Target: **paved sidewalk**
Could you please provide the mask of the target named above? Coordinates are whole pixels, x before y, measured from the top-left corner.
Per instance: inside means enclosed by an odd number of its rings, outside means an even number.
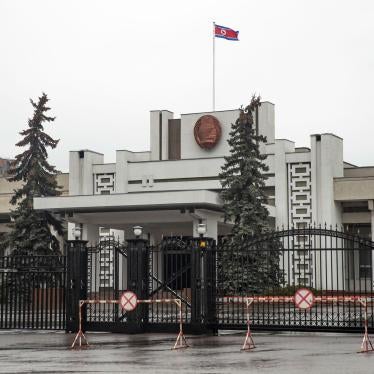
[[[350,373],[354,374],[374,373],[374,354],[357,354],[363,336],[356,334],[281,333],[253,333],[257,348],[251,352],[241,352],[240,348],[243,342],[244,334],[224,335],[216,337],[210,336],[199,336],[187,337],[191,347],[184,350],[170,351],[175,339],[175,335],[157,334],[127,335],[103,333],[87,333],[91,345],[88,349],[72,350],[68,348],[74,336],[60,332],[0,331],[0,373],[7,373],[215,373],[285,373],[289,374],[312,373]]]

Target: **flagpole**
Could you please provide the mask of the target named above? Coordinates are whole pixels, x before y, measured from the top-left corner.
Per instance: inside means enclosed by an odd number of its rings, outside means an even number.
[[[213,96],[212,99],[212,103],[213,111],[215,111],[215,22],[213,22],[213,60],[213,68],[212,85],[212,91]]]

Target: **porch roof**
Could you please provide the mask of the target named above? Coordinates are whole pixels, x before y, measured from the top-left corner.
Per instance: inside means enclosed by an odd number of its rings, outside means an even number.
[[[143,210],[164,210],[190,208],[205,209],[216,211],[222,211],[222,203],[217,192],[206,190],[189,190],[185,191],[170,191],[154,192],[150,191],[144,192],[112,194],[108,195],[82,195],[49,197],[38,197],[34,198],[34,210],[47,210],[65,212],[87,213],[92,212],[140,211]]]

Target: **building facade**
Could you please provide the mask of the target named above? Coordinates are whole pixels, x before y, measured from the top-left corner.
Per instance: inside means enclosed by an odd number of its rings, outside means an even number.
[[[104,237],[114,237],[120,241],[133,238],[133,226],[143,226],[143,237],[154,244],[160,242],[164,236],[198,236],[198,224],[205,223],[207,230],[206,236],[216,239],[231,232],[231,225],[223,220],[222,202],[219,195],[221,187],[219,177],[225,156],[229,154],[228,138],[231,127],[239,115],[238,110],[183,114],[177,119],[169,110],[150,111],[150,150],[146,152],[134,152],[127,150],[116,150],[116,163],[105,163],[103,154],[89,150],[71,151],[69,155],[69,173],[58,175],[59,185],[63,186],[63,196],[34,198],[34,208],[38,210],[51,210],[65,219],[68,239],[74,239],[74,230],[78,225],[81,229],[81,238],[94,244]],[[374,240],[374,167],[358,167],[343,160],[343,139],[333,134],[315,134],[310,136],[310,147],[296,147],[293,141],[285,139],[275,139],[274,104],[264,101],[255,116],[256,131],[266,136],[268,142],[260,145],[261,152],[267,155],[266,162],[269,168],[265,190],[271,226],[275,228],[290,227],[302,228],[318,225],[337,228]],[[309,258],[303,251],[318,244],[308,243],[304,236],[296,236],[293,246],[301,249],[291,268],[284,268],[286,273],[297,271],[299,283],[311,286],[318,286],[312,275],[311,268],[319,268],[318,259]],[[18,183],[10,183],[4,175],[0,180],[0,233],[8,230],[7,225],[10,220],[10,198]],[[349,261],[359,268],[357,274],[372,274],[372,256],[368,251]],[[338,263],[344,260],[337,258],[329,261]],[[295,269],[298,260],[300,269]]]
[[[8,159],[0,158],[0,177],[6,176],[11,164],[11,161],[13,160]]]
[[[34,200],[35,209],[48,209],[62,215],[69,223],[68,235],[72,237],[72,228],[76,225],[83,226],[82,238],[91,241],[99,240],[100,231],[115,230],[109,232],[128,238],[132,237],[132,226],[142,225],[144,235],[156,242],[166,235],[197,236],[197,225],[202,222],[206,223],[208,236],[215,238],[230,232],[230,225],[224,222],[219,195],[220,187],[219,174],[229,149],[227,142],[231,125],[238,118],[239,110],[183,114],[176,119],[171,111],[157,110],[150,113],[150,150],[146,152],[132,152],[128,150],[116,150],[116,163],[105,163],[103,155],[95,151],[85,150],[71,151],[69,157],[69,173],[59,177],[64,188],[63,196],[58,197],[38,198]],[[374,167],[359,167],[343,161],[343,140],[334,134],[316,134],[310,136],[310,147],[297,148],[292,140],[274,138],[274,104],[263,102],[256,116],[257,131],[267,137],[267,143],[261,145],[261,152],[267,155],[266,163],[269,167],[265,191],[268,198],[268,207],[273,227],[304,227],[313,224],[344,226],[348,230],[373,238],[374,226]],[[10,209],[9,200],[15,185],[0,176],[0,214],[3,224],[7,222]]]
[[[69,170],[69,194],[61,197],[35,198],[35,209],[47,209],[63,214],[70,223],[69,236],[73,226],[79,224],[83,229],[83,239],[94,241],[98,239],[100,227],[120,230],[127,237],[132,237],[132,226],[139,225],[143,227],[144,235],[157,242],[165,235],[178,235],[197,236],[196,226],[201,222],[207,223],[207,236],[215,238],[230,232],[230,225],[224,222],[219,195],[220,187],[219,174],[224,161],[224,156],[230,154],[227,142],[231,125],[238,118],[239,110],[183,114],[176,120],[173,113],[165,110],[150,112],[150,150],[146,152],[132,152],[128,150],[116,150],[116,163],[105,163],[103,154],[88,150],[70,151]],[[268,198],[268,208],[273,227],[303,227],[315,224],[341,226],[369,237],[373,237],[374,217],[374,167],[358,167],[343,161],[343,139],[333,134],[311,134],[309,148],[298,148],[292,140],[274,138],[274,104],[263,102],[256,116],[257,131],[267,137],[267,143],[261,145],[261,152],[267,155],[266,163],[269,167],[265,191]]]

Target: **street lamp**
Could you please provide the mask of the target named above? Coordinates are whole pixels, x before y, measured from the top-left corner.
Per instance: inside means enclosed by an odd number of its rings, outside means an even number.
[[[79,226],[75,226],[74,231],[73,229],[73,233],[75,240],[79,240],[81,236],[81,228]]]
[[[139,238],[142,234],[143,227],[141,226],[134,226],[133,228],[133,232],[137,240],[138,238],[139,240]]]
[[[199,223],[198,226],[197,231],[201,239],[204,235],[205,235],[207,230],[206,229],[206,224],[202,223]]]

